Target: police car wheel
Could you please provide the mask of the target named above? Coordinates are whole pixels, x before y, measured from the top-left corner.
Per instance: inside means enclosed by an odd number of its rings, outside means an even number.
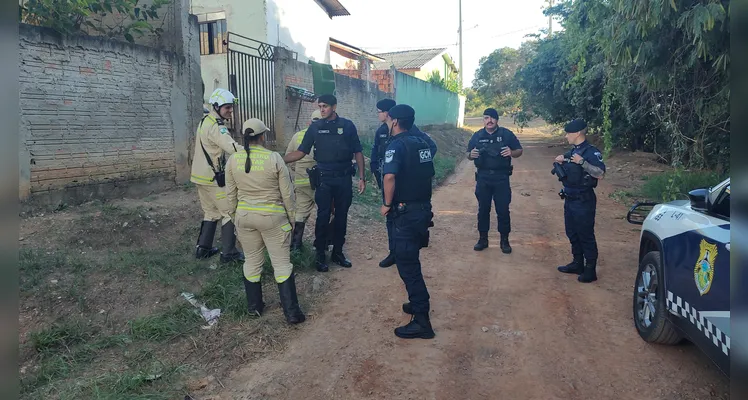
[[[647,342],[661,344],[672,345],[680,342],[682,337],[668,318],[665,291],[660,253],[659,251],[651,251],[644,256],[639,267],[634,287],[633,306],[633,315],[636,328],[641,338]]]

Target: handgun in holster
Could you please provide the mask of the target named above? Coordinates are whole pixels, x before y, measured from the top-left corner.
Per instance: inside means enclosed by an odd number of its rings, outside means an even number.
[[[310,185],[312,189],[315,189],[319,187],[320,183],[320,173],[318,168],[316,165],[311,168],[307,168],[306,170],[310,180]]]

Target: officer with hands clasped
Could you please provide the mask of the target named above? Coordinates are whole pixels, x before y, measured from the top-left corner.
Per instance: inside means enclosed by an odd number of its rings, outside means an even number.
[[[564,214],[566,233],[570,241],[573,261],[567,265],[558,267],[559,272],[577,274],[580,282],[589,283],[597,280],[596,267],[598,252],[594,231],[594,227],[596,208],[596,196],[593,189],[598,185],[598,180],[603,178],[606,169],[601,152],[586,140],[587,126],[585,120],[577,119],[570,122],[565,126],[566,138],[573,148],[563,155],[556,157],[552,173],[558,176],[564,187],[559,194],[564,201]]]
[[[353,267],[351,263],[342,252],[347,228],[347,216],[352,200],[352,177],[354,170],[351,161],[355,156],[359,178],[358,187],[360,195],[364,192],[366,185],[364,176],[365,170],[362,148],[356,128],[352,121],[341,117],[336,113],[337,101],[334,95],[326,94],[318,97],[318,104],[321,118],[309,126],[297,150],[287,154],[283,159],[287,163],[298,161],[314,149],[314,158],[317,163],[316,167],[309,170],[309,176],[315,191],[315,202],[317,206],[317,215],[315,227],[315,246],[317,254],[316,262],[318,271],[325,272],[329,270],[326,260],[326,253],[328,230],[333,202],[335,209],[333,247],[331,261],[347,268]]]
[[[391,107],[387,121],[392,138],[385,152],[383,168],[384,203],[381,208],[381,214],[391,221],[396,265],[400,276],[404,283],[409,297],[409,303],[403,304],[403,311],[412,315],[411,321],[406,325],[395,329],[395,335],[402,338],[420,338],[429,339],[435,336],[429,319],[430,298],[421,269],[419,254],[420,248],[428,246],[429,228],[432,224],[433,213],[431,209],[432,179],[435,174],[431,148],[425,140],[412,132],[415,115],[413,108],[404,104]]]
[[[488,233],[490,225],[490,214],[492,200],[495,204],[497,218],[498,230],[500,234],[500,246],[503,253],[512,253],[508,238],[511,228],[509,207],[511,200],[511,190],[509,177],[512,173],[511,158],[516,158],[521,156],[523,152],[522,146],[513,132],[503,127],[498,127],[498,111],[492,108],[484,110],[484,128],[476,132],[469,141],[468,148],[468,159],[473,160],[477,168],[475,194],[478,201],[478,222],[479,240],[474,247],[475,251],[480,251],[488,247]]]

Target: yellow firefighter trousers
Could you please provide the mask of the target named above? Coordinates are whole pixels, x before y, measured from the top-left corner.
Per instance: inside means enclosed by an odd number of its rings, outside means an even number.
[[[198,194],[205,221],[215,221],[222,220],[222,225],[224,225],[231,220],[229,206],[226,194],[224,189],[217,186],[203,185],[196,185],[198,189]]]
[[[314,192],[308,183],[305,185],[301,185],[295,186],[296,205],[295,222],[306,222],[310,215],[315,204],[314,199]]]
[[[245,262],[243,268],[243,272],[247,280],[251,282],[260,282],[264,260],[264,254],[263,250],[267,248],[270,258],[276,282],[281,284],[290,277],[293,267],[290,258],[290,244],[292,232],[292,228],[285,213],[273,215],[263,215],[239,209],[236,213],[235,222],[238,239],[245,253]]]

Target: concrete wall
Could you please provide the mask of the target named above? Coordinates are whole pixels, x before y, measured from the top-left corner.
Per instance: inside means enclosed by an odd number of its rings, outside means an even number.
[[[449,124],[457,126],[459,121],[460,100],[457,93],[451,92],[433,84],[397,71],[395,74],[395,99],[398,104],[403,103],[408,104],[414,108],[416,112],[416,123],[420,125],[435,124]]]
[[[313,0],[267,0],[267,42],[273,45],[286,48],[298,53],[298,60],[305,63],[311,60],[323,63],[329,64],[331,57],[328,43],[332,26],[332,21],[325,11]]]
[[[290,137],[297,131],[304,128],[308,125],[311,114],[317,107],[316,103],[302,102],[298,99],[288,96],[285,89],[286,85],[291,85],[304,88],[313,92],[313,78],[311,65],[290,59],[287,51],[280,49],[275,66],[276,98],[276,148],[284,151]],[[356,126],[361,137],[372,135],[379,125],[376,112],[376,102],[384,98],[391,97],[394,95],[379,90],[376,82],[366,81],[335,73],[336,88],[338,103],[337,111],[340,116],[352,120]],[[298,120],[299,127],[295,127],[300,103],[301,109]]]
[[[43,203],[77,203],[91,198],[120,196],[140,191],[161,189],[189,179],[189,153],[195,130],[201,116],[201,89],[198,60],[197,21],[183,13],[175,13],[173,25],[184,33],[167,45],[177,52],[158,50],[148,47],[87,36],[65,37],[47,29],[23,25],[19,26],[20,73],[19,78],[20,114],[19,131],[20,200],[38,200]]]

